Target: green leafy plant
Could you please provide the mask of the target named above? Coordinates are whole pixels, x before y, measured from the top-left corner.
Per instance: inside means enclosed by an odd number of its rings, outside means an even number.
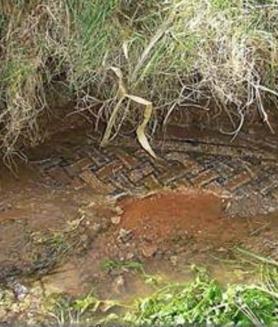
[[[278,274],[277,269],[271,265],[263,268],[263,278],[261,283],[246,285],[235,284],[223,287],[215,280],[210,278],[205,269],[193,266],[195,277],[191,282],[179,283],[170,282],[157,285],[155,292],[149,296],[136,299],[134,303],[122,303],[118,301],[110,301],[100,300],[91,293],[84,297],[75,299],[60,297],[54,301],[55,305],[51,313],[60,323],[75,322],[116,323],[134,326],[162,326],[192,325],[203,326],[207,325],[228,326],[275,326],[278,322],[278,293],[275,284]]]
[[[216,325],[228,325],[245,326],[262,325],[273,326],[278,323],[278,294],[274,295],[269,293],[267,289],[259,288],[255,285],[246,286],[236,285],[231,285],[227,289],[223,289],[216,281],[212,280],[205,274],[199,274],[192,283],[169,285],[159,290],[151,296],[138,301],[135,310],[126,314],[124,320],[131,324],[142,325],[155,326],[190,324],[205,325],[209,324]]]

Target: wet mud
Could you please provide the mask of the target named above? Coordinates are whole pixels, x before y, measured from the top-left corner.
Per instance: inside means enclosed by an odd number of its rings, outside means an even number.
[[[205,188],[200,183],[196,186],[189,183],[183,185],[155,183],[155,179],[178,176],[183,168],[176,163],[157,174],[159,168],[148,168],[149,161],[134,162],[125,152],[121,160],[128,160],[124,173],[134,177],[135,188],[115,192],[106,187],[96,189],[95,179],[89,178],[89,183],[74,175],[64,175],[60,172],[55,175],[51,169],[39,169],[49,163],[48,158],[57,158],[57,151],[68,158],[79,153],[73,151],[76,142],[84,141],[84,134],[65,146],[58,141],[34,151],[33,156],[28,164],[19,166],[17,177],[1,166],[0,195],[0,274],[1,294],[7,294],[0,299],[0,321],[26,321],[30,323],[41,322],[51,318],[45,307],[45,300],[54,294],[63,294],[74,297],[83,296],[93,291],[101,298],[113,300],[129,300],[150,292],[158,279],[177,281],[192,279],[192,265],[206,267],[212,276],[224,284],[238,281],[251,282],[254,276],[247,260],[243,260],[238,249],[244,249],[278,261],[278,214],[276,210],[266,215],[260,214],[238,215],[228,209],[233,205],[232,197],[221,189],[213,187]],[[101,179],[103,186],[112,175],[116,178],[119,173],[116,166],[111,167],[107,163],[93,172]],[[154,187],[137,187],[143,177],[138,173],[148,169],[153,178],[148,180]],[[80,174],[84,173],[83,167],[89,167],[83,156],[78,158],[79,166],[70,165]],[[236,206],[241,206],[237,211],[254,213],[251,208],[253,199],[250,203],[238,202]],[[74,184],[68,183],[69,176],[75,180]],[[58,167],[70,167],[67,161],[63,164]],[[272,198],[271,207],[276,198]],[[272,150],[271,156],[276,156]],[[94,156],[89,163],[93,162]]]

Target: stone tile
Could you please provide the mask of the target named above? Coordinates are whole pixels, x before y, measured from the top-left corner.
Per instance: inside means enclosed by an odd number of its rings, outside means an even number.
[[[245,171],[235,176],[225,184],[225,188],[231,191],[235,191],[236,189],[249,182],[253,179],[252,178],[248,172]]]
[[[191,180],[191,181],[195,186],[200,187],[206,184],[207,184],[218,177],[218,174],[215,172],[211,170],[206,170],[198,175],[198,176]]]
[[[80,174],[80,178],[84,181],[97,193],[107,194],[112,192],[116,189],[111,185],[106,184],[101,181],[89,170],[86,170]]]

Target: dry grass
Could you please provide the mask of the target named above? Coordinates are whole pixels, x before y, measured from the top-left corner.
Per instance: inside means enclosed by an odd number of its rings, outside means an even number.
[[[127,94],[139,96],[154,104],[155,117],[163,117],[165,124],[174,110],[188,111],[188,105],[195,110],[209,109],[209,102],[213,101],[221,112],[225,112],[231,122],[231,131],[222,131],[236,137],[244,123],[248,113],[255,110],[259,112],[263,121],[272,129],[265,106],[271,101],[277,106],[278,87],[277,82],[278,60],[278,5],[276,0],[196,0],[178,0],[164,1],[152,0],[145,3],[129,0],[34,0],[28,1],[20,0],[2,1],[0,13],[0,36],[1,40],[0,55],[0,107],[1,147],[7,158],[18,153],[19,140],[34,144],[41,140],[37,117],[48,108],[48,100],[45,94],[57,83],[63,83],[71,97],[76,100],[76,111],[96,115],[94,108],[98,108],[96,123],[101,119],[108,121],[121,97],[118,79],[110,68],[120,69]],[[136,127],[143,120],[142,107],[126,98],[120,104],[109,132],[114,138],[125,121]],[[152,128],[157,123],[153,120]]]

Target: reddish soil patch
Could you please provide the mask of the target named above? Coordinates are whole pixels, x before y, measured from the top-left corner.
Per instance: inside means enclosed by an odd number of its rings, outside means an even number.
[[[122,199],[118,203],[114,215],[108,214],[108,219],[113,223],[106,229],[92,242],[84,256],[75,259],[76,267],[79,267],[84,283],[97,285],[98,293],[104,297],[117,296],[118,276],[124,274],[125,287],[122,294],[134,292],[135,282],[126,270],[117,269],[106,272],[102,270],[102,264],[108,259],[118,262],[141,261],[147,272],[161,274],[176,279],[178,275],[187,278],[185,271],[190,265],[194,264],[207,267],[213,275],[222,276],[222,282],[226,282],[227,277],[222,271],[229,273],[235,268],[224,268],[225,262],[234,262],[235,266],[239,264],[234,252],[235,247],[241,246],[257,253],[264,253],[275,259],[275,248],[277,231],[276,216],[260,217],[250,219],[238,217],[229,218],[225,213],[226,201],[213,193],[194,189],[188,190],[182,189],[175,191],[164,191],[141,198],[135,197]],[[264,241],[267,234],[268,244]],[[96,209],[90,206],[89,210]]]
[[[179,238],[184,240],[189,238],[199,242],[211,242],[215,245],[221,245],[238,240],[246,231],[246,221],[237,219],[232,219],[225,217],[224,212],[225,201],[216,195],[211,193],[193,190],[182,190],[184,191],[166,192],[149,196],[141,199],[131,199],[123,200],[120,205],[124,212],[121,219],[120,228],[131,231],[135,239],[147,244],[160,244],[166,241],[175,241]]]
[[[120,204],[124,212],[122,218],[122,222],[121,227],[132,230],[136,236],[145,238],[153,241],[162,238],[166,239],[181,232],[186,233],[193,233],[197,235],[205,234],[207,235],[218,230],[219,226],[224,220],[220,218],[222,215],[223,201],[218,197],[210,193],[191,191],[184,191],[182,192],[160,193],[145,198],[125,200]]]
[[[210,264],[212,257],[222,257],[229,258],[234,247],[239,245],[260,243],[262,239],[261,232],[266,233],[269,229],[272,236],[273,230],[270,226],[274,226],[274,217],[268,220],[264,217],[252,219],[237,217],[230,218],[225,213],[226,201],[213,193],[194,189],[188,190],[182,189],[175,191],[165,191],[142,198],[127,198],[119,201],[115,214],[109,219],[115,226],[111,226],[98,236],[91,246],[79,265],[89,267],[89,276],[93,270],[97,270],[102,261],[108,258],[115,260],[137,260],[151,264],[161,263],[165,267],[171,262],[175,267],[177,263],[181,268],[189,264]]]

